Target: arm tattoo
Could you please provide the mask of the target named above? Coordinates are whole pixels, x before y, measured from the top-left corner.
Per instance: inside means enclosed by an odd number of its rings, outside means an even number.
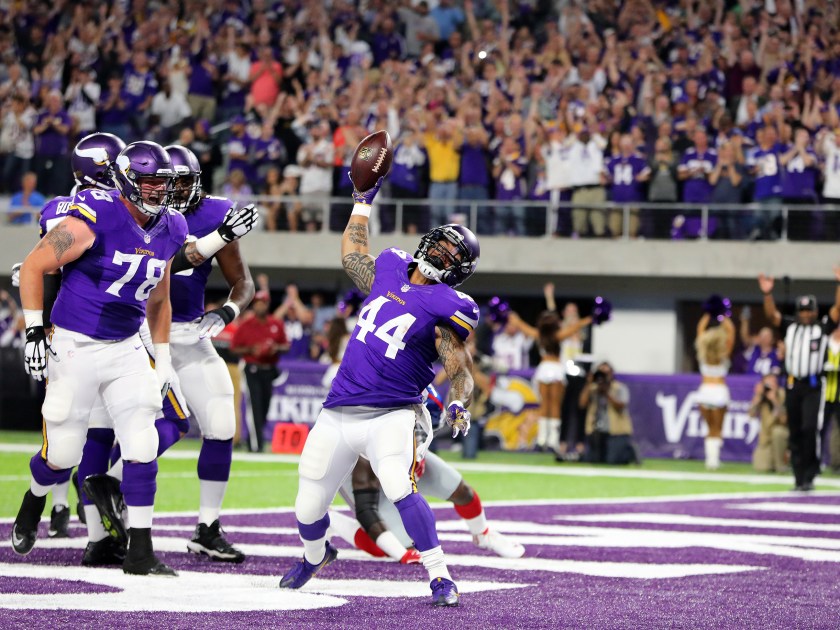
[[[347,236],[352,244],[365,248],[369,248],[368,239],[368,228],[365,224],[350,222],[346,228]]]
[[[39,247],[51,246],[56,257],[57,262],[61,262],[62,255],[73,245],[75,239],[72,233],[67,230],[66,225],[61,224],[50,230],[41,242]]]
[[[193,266],[197,266],[203,263],[207,259],[197,251],[197,247],[195,241],[190,241],[185,245],[184,250],[184,254],[186,258]]]
[[[371,291],[375,275],[375,262],[370,255],[357,252],[353,252],[344,256],[342,263],[344,268],[348,275],[357,287],[367,296]]]
[[[440,336],[437,345],[438,354],[446,372],[450,379],[449,400],[460,400],[468,407],[472,398],[474,382],[472,375],[472,360],[463,342],[448,326],[438,326]]]

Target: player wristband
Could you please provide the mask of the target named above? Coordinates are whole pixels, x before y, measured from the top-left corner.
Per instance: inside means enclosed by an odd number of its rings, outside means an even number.
[[[234,315],[233,319],[235,319],[240,315],[240,311],[239,307],[235,303],[231,301],[227,301],[223,306],[223,308],[225,307],[229,308],[233,311]]]
[[[206,259],[210,258],[223,248],[227,243],[222,237],[217,230],[205,236],[196,240],[195,243],[197,252]]]
[[[351,215],[358,215],[363,216],[369,218],[371,211],[371,205],[359,203],[355,203],[352,211]]]
[[[25,325],[27,329],[32,327],[39,326],[43,327],[43,310],[35,310],[23,309],[23,312],[25,321]]]

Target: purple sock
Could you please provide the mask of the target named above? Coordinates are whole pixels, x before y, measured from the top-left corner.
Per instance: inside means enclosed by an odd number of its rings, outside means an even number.
[[[304,524],[299,521],[297,521],[300,537],[305,540],[318,540],[325,537],[330,523],[329,515],[325,514],[323,517],[314,523],[310,524]]]
[[[154,504],[156,488],[156,476],[158,469],[157,459],[148,463],[124,462],[123,477],[121,488],[127,506],[150,506]]]
[[[87,434],[87,439],[83,451],[82,459],[78,467],[78,478],[81,485],[89,475],[106,473],[109,467],[109,459],[114,440],[114,431],[110,429],[90,428]],[[92,503],[81,490],[80,495],[84,504],[91,505]]]
[[[197,466],[198,478],[202,480],[227,482],[229,480],[232,458],[232,453],[233,449],[232,440],[214,440],[205,438],[201,447]]]
[[[113,466],[121,457],[121,448],[119,443],[116,443],[111,450],[110,454],[109,461],[110,466]]]
[[[424,552],[439,546],[434,515],[425,498],[420,494],[415,492],[398,501],[394,504],[399,510],[401,519],[406,531],[415,544],[415,548],[420,552]]]
[[[47,487],[65,482],[69,480],[73,469],[54,470],[49,467],[39,451],[30,460],[30,470],[33,478],[37,484]]]
[[[157,454],[159,456],[175,443],[180,440],[181,433],[176,423],[165,418],[160,418],[155,421],[155,425],[159,438],[159,444]]]

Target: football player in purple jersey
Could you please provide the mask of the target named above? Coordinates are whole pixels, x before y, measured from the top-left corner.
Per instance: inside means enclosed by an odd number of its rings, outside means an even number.
[[[235,213],[232,200],[203,194],[201,187],[201,167],[195,155],[183,146],[174,145],[166,147],[176,172],[175,184],[171,208],[185,214],[191,241],[175,258],[186,258],[186,263],[173,262],[173,270],[182,264],[190,267],[171,276],[172,323],[170,337],[172,361],[178,382],[194,419],[198,422],[203,438],[198,463],[200,486],[199,521],[187,550],[221,561],[242,562],[246,556],[225,539],[219,523],[219,515],[230,473],[232,458],[232,443],[236,425],[232,382],[226,365],[213,348],[211,340],[249,304],[254,295],[254,286],[249,269],[242,259],[237,240],[226,241],[215,257],[230,288],[229,300],[219,308],[204,313],[206,283],[211,271],[213,254],[206,256],[189,244],[215,234],[229,216],[246,214],[249,219],[242,227],[253,228],[259,215],[252,204]],[[115,466],[109,473],[90,476],[84,482],[99,509],[116,528],[116,539],[122,538],[119,484],[114,480],[120,477],[121,467]],[[170,391],[163,403],[163,416],[155,422],[159,438],[158,455],[181,438],[189,426],[183,406]],[[147,348],[154,357],[154,348]]]
[[[387,555],[403,564],[418,563],[420,558],[400,519],[399,512],[381,492],[381,486],[367,460],[360,457],[351,476],[342,485],[340,492],[347,503],[355,512],[355,520],[335,511],[330,512],[331,528],[345,541],[377,557]],[[523,546],[490,527],[478,494],[451,465],[432,452],[422,453],[419,447],[415,472],[418,489],[425,495],[451,502],[456,512],[464,521],[476,546],[493,552],[502,557],[519,558],[526,552]],[[416,423],[415,438],[419,444],[428,444],[426,431],[439,425],[444,405],[434,386],[430,385],[424,393],[428,424]]]
[[[47,202],[41,210],[39,223],[41,239],[50,230],[66,218],[75,192],[92,188],[111,191],[114,187],[111,168],[113,162],[126,145],[119,137],[107,133],[93,133],[81,139],[75,147],[71,156],[71,166],[76,184],[71,195],[56,197]],[[50,537],[68,537],[69,513],[68,495],[70,480],[53,486],[52,495],[53,505],[48,533]],[[44,276],[44,321],[46,330],[51,328],[50,314],[61,284],[61,273],[57,271]],[[98,400],[91,412],[90,422],[94,432],[99,431],[98,427],[104,423],[109,429],[111,445],[114,439],[109,417]],[[93,560],[105,549],[100,547],[93,548],[91,543],[86,550],[84,564],[94,564]],[[19,288],[19,270],[22,263],[13,266],[12,284]],[[85,523],[84,496],[80,494],[79,518]]]
[[[354,207],[341,241],[343,268],[366,297],[326,401],[301,455],[298,496],[294,507],[305,555],[279,581],[282,588],[299,588],[338,555],[327,539],[329,520],[327,510],[341,484],[361,455],[369,460],[386,496],[394,503],[430,577],[433,601],[436,606],[457,606],[460,595],[448,571],[435,528],[435,518],[426,500],[418,492],[413,473],[415,461],[414,425],[422,413],[421,394],[434,377],[432,362],[439,358],[451,382],[445,418],[455,434],[468,431],[473,388],[472,361],[464,342],[478,322],[479,308],[469,296],[454,289],[475,272],[480,253],[478,240],[468,228],[452,224],[438,227],[424,235],[414,255],[395,248],[386,249],[376,257],[369,254],[368,225],[371,204],[384,178],[366,192],[353,191]]]
[[[138,142],[128,146],[117,156],[114,177],[117,191],[85,190],[75,195],[63,221],[50,230],[26,258],[20,272],[22,302],[26,324],[25,369],[37,381],[46,377],[48,354],[50,379],[42,411],[44,418],[44,445],[30,460],[31,484],[21,504],[11,535],[14,550],[23,556],[33,549],[46,494],[55,483],[66,480],[71,468],[81,461],[90,411],[97,397],[101,396],[112,420],[126,460],[123,487],[131,528],[123,571],[135,574],[175,575],[173,571],[155,556],[152,546],[151,529],[157,470],[156,455],[158,440],[154,422],[170,384],[169,333],[171,309],[169,298],[170,260],[182,246],[188,233],[184,216],[167,210],[175,173],[169,155],[156,143]],[[62,268],[62,286],[52,312],[53,332],[48,344],[43,323],[43,275]],[[138,332],[144,317],[148,318],[156,352],[155,368],[151,368]]]

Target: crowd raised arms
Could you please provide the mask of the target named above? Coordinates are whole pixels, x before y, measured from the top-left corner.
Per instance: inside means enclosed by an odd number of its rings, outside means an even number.
[[[395,141],[395,168],[380,197],[398,201],[402,228],[423,232],[440,223],[469,220],[476,234],[614,236],[629,229],[628,236],[692,238],[701,228],[688,210],[646,208],[645,202],[712,204],[701,229],[715,238],[776,239],[783,233],[800,240],[834,239],[840,225],[833,212],[794,212],[782,226],[780,208],[840,201],[837,137],[839,92],[833,78],[840,54],[833,42],[838,7],[813,1],[735,11],[723,3],[662,8],[644,0],[627,3],[618,12],[606,1],[526,9],[504,3],[442,0],[432,7],[370,3],[332,13],[321,3],[308,0],[292,15],[283,4],[251,8],[153,7],[139,16],[116,5],[100,10],[80,5],[61,19],[42,14],[40,5],[14,9],[3,44],[15,54],[0,69],[2,185],[12,196],[9,221],[26,222],[40,194],[63,195],[69,188],[67,163],[72,145],[90,130],[112,132],[128,141],[146,139],[188,146],[200,160],[204,190],[247,202],[255,194],[273,198],[265,207],[267,229],[341,231],[344,225],[321,198],[349,195],[348,152],[368,132],[386,128]],[[383,202],[374,214],[384,232],[395,228],[397,205]],[[756,202],[758,207],[737,213],[716,210],[716,205]],[[628,209],[622,213],[598,207],[611,201]],[[547,213],[545,208],[568,203],[560,213]]]

